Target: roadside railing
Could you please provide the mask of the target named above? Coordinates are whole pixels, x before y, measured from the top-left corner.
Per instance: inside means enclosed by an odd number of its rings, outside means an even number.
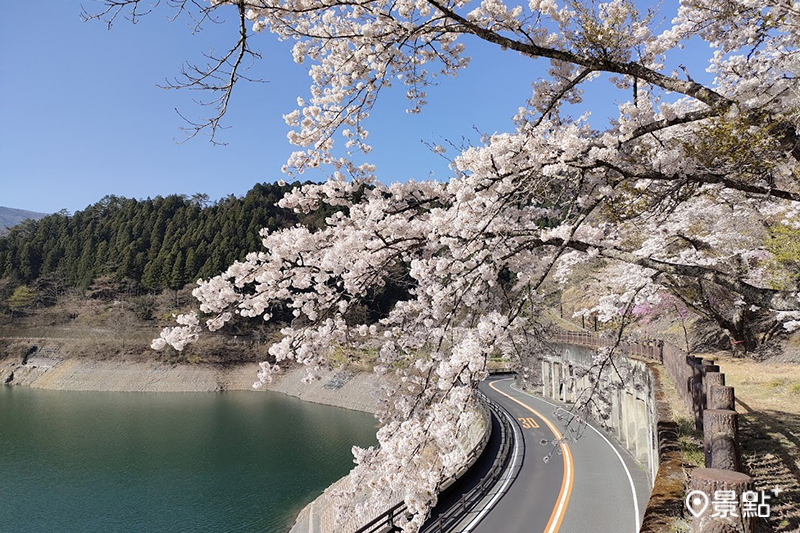
[[[664,341],[652,339],[646,339],[640,342],[621,341],[618,343],[617,339],[612,337],[605,337],[592,332],[579,332],[555,329],[548,336],[551,342],[586,346],[594,348],[612,347],[618,344],[621,351],[624,355],[662,362],[664,354]]]
[[[400,502],[389,509],[385,512],[355,531],[354,533],[388,533],[400,530],[395,526],[395,518],[403,515],[407,508],[405,502]]]
[[[488,494],[498,481],[509,458],[513,444],[513,431],[508,418],[504,415],[499,406],[479,391],[479,398],[488,408],[500,424],[501,440],[499,451],[490,469],[476,486],[461,494],[457,504],[451,507],[421,529],[421,533],[443,533],[450,530],[455,526]]]
[[[738,414],[735,409],[735,392],[733,387],[725,385],[725,376],[715,361],[694,356],[674,345],[660,340],[619,343],[622,354],[660,363],[673,382],[679,396],[693,415],[696,428],[702,433],[704,442],[705,468],[692,468],[688,487],[684,487],[685,467],[678,443],[677,424],[670,419],[669,408],[663,398],[663,393],[659,393],[656,425],[659,456],[659,468],[654,479],[654,491],[645,513],[641,532],[664,531],[665,519],[683,510],[680,504],[674,505],[686,491],[699,492],[709,495],[725,492],[730,495],[730,516],[742,518],[732,525],[726,515],[715,514],[706,506],[696,515],[693,510],[693,532],[704,533],[723,530],[742,533],[754,530],[754,514],[743,513],[744,504],[743,495],[753,491],[753,479],[743,472],[738,426]],[[618,340],[586,332],[556,330],[549,335],[552,342],[596,348],[614,346]],[[661,385],[655,380],[657,389]]]

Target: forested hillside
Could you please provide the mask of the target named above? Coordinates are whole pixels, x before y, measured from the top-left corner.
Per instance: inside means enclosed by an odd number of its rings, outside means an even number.
[[[197,194],[190,197],[178,195],[141,200],[110,196],[70,216],[65,212],[49,215],[37,221],[25,220],[0,239],[0,277],[17,284],[29,284],[42,279],[62,287],[87,288],[96,277],[111,276],[118,280],[131,280],[146,291],[157,291],[166,288],[176,289],[200,277],[207,278],[225,269],[229,264],[261,246],[258,230],[265,227],[273,230],[300,222],[310,224],[324,223],[325,212],[318,212],[306,220],[301,220],[291,211],[276,207],[276,202],[297,183],[282,186],[264,183],[255,185],[244,197],[229,196],[211,204],[207,195]]]

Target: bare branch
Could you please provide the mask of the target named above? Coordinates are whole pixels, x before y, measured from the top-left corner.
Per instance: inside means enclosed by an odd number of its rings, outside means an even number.
[[[195,100],[198,104],[212,108],[214,112],[209,117],[198,120],[191,120],[178,110],[176,112],[186,124],[182,129],[187,136],[179,142],[184,142],[207,130],[212,144],[225,144],[217,142],[216,137],[218,130],[223,129],[221,122],[227,111],[234,87],[239,81],[264,82],[244,76],[241,72],[251,66],[253,62],[261,57],[259,53],[250,48],[246,16],[247,0],[239,0],[228,3],[235,6],[237,10],[238,39],[224,54],[217,55],[212,52],[205,54],[208,64],[202,65],[188,63],[181,69],[180,78],[158,86],[165,89],[185,89],[206,91],[215,96],[209,100]],[[141,10],[142,0],[104,0],[104,10],[91,14],[83,9],[83,20],[104,20],[110,28],[120,14],[135,24],[140,17],[150,13],[160,5],[160,0],[156,0],[145,10]],[[220,4],[202,4],[197,0],[169,0],[168,4],[175,11],[170,20],[174,20],[184,13],[194,21],[194,33],[198,32],[204,23],[221,23],[214,15]],[[244,63],[248,56],[252,61],[250,65]]]

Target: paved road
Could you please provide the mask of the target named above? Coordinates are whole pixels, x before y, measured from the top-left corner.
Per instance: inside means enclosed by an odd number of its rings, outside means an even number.
[[[508,411],[518,425],[516,434],[522,436],[517,455],[521,464],[518,472],[494,506],[471,531],[477,533],[581,533],[585,532],[610,533],[632,533],[638,530],[649,493],[647,476],[624,449],[592,427],[587,428],[579,439],[573,442],[553,445],[553,441],[567,429],[553,414],[557,405],[512,388],[512,378],[490,380],[480,386],[484,392]],[[550,453],[549,461],[543,460]]]

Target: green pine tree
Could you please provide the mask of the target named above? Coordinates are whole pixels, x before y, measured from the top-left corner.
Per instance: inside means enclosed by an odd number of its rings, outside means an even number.
[[[34,290],[25,285],[17,287],[7,301],[7,305],[11,311],[11,320],[13,321],[15,311],[20,311],[29,308],[35,303],[37,296]]]
[[[183,287],[186,283],[183,254],[179,251],[176,256],[171,270],[171,274],[169,280],[169,287],[174,290],[177,290]]]
[[[144,268],[141,283],[143,287],[151,291],[158,291],[161,287],[162,262],[157,258],[147,263]]]

